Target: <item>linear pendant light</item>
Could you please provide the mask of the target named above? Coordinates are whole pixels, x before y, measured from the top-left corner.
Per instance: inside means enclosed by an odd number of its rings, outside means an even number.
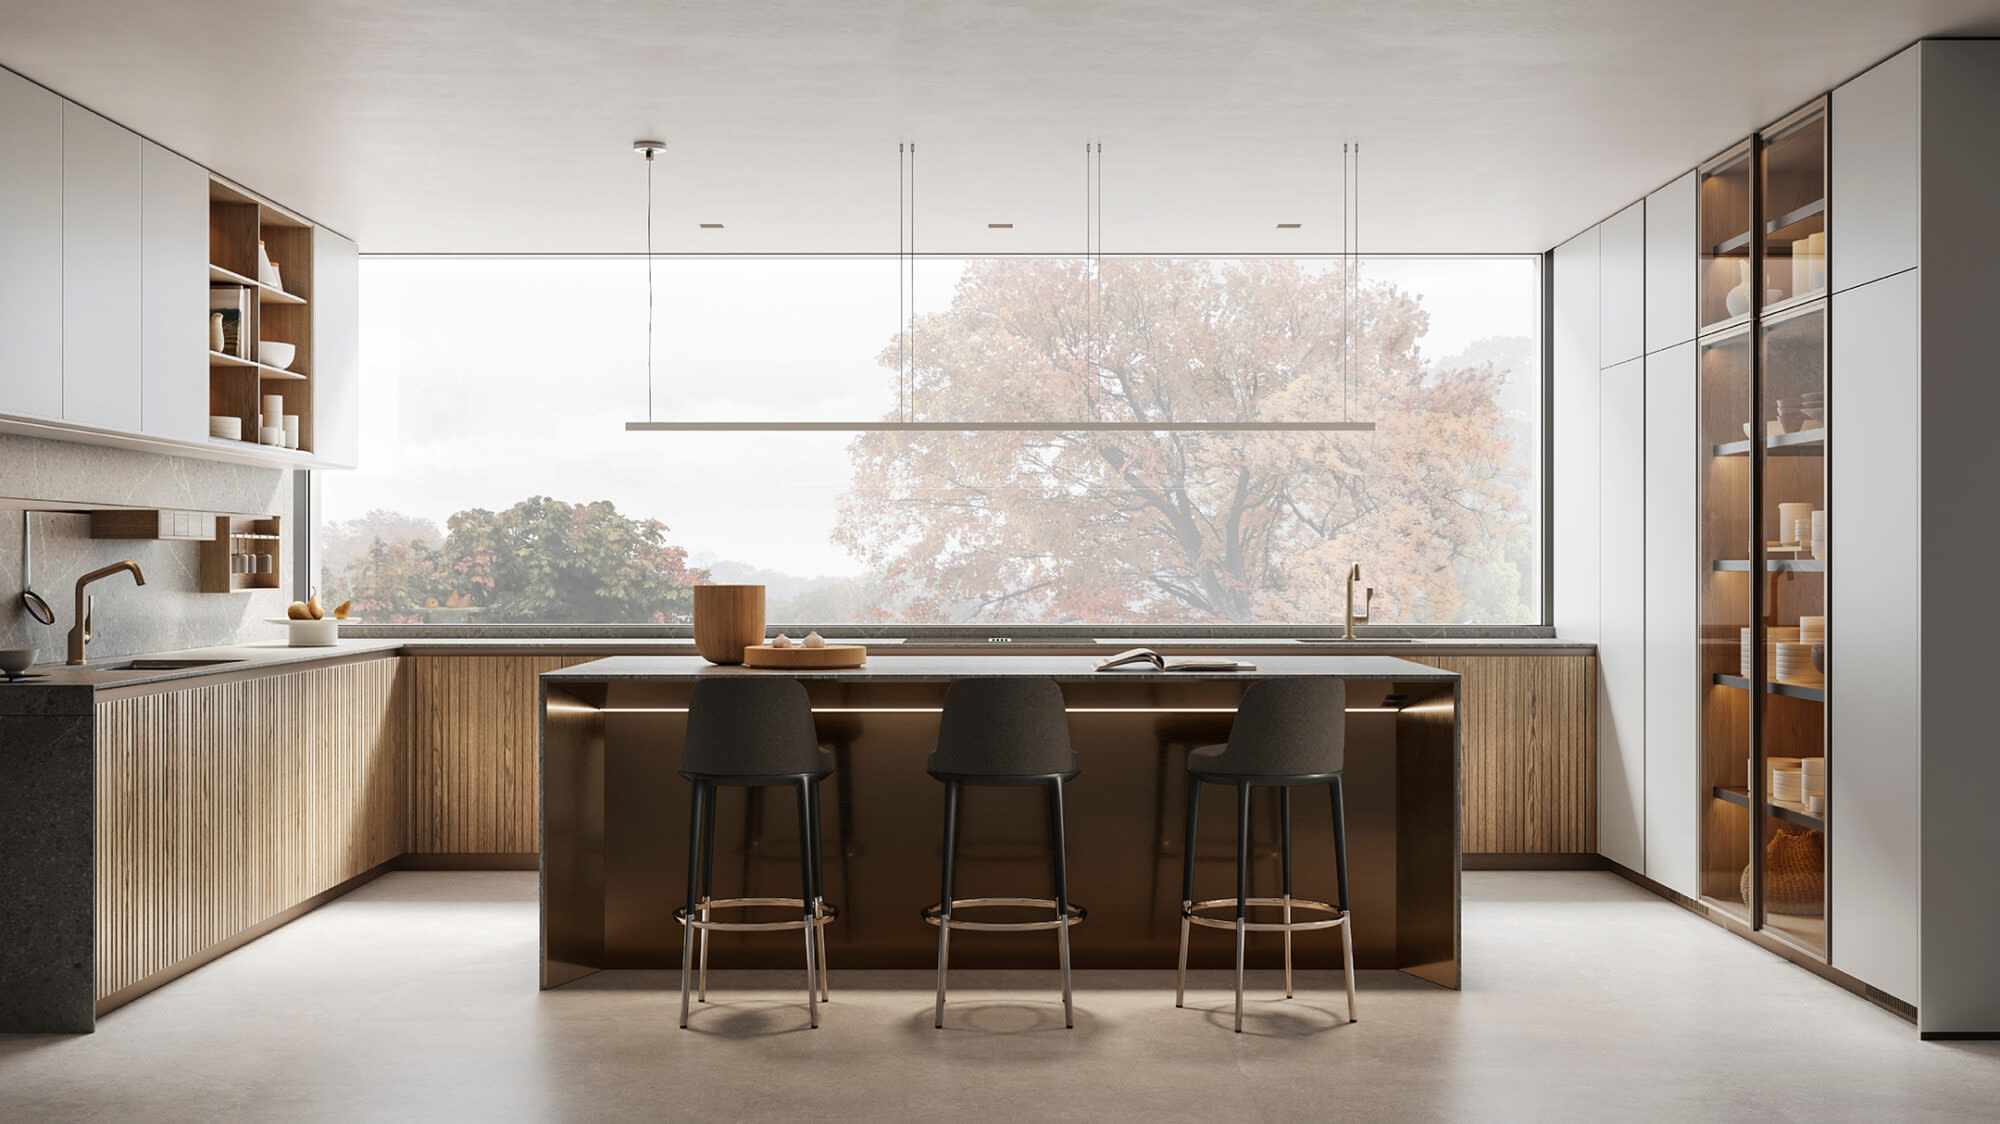
[[[633,146],[648,162],[647,227],[648,300],[647,380],[648,388],[647,420],[625,423],[627,432],[973,433],[979,432],[1061,433],[1091,431],[1171,433],[1374,432],[1376,423],[1351,420],[1348,415],[1349,355],[1352,350],[1353,256],[1348,253],[1347,238],[1351,223],[1348,195],[1349,165],[1347,146],[1343,147],[1343,195],[1344,331],[1341,420],[1128,421],[914,420],[911,398],[915,361],[909,338],[915,303],[915,143],[899,142],[898,277],[899,284],[897,409],[894,419],[822,420],[659,421],[654,419],[652,374],[653,266],[651,165],[655,154],[665,149],[662,141],[638,141]],[[1101,206],[1102,142],[1086,142],[1086,362],[1093,366],[1101,360],[1096,335],[1100,320],[1097,305],[1102,256]]]

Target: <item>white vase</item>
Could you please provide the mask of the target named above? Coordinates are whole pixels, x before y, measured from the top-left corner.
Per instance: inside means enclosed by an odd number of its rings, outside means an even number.
[[[1725,306],[1730,316],[1742,316],[1750,311],[1750,263],[1746,260],[1739,262],[1740,274],[1740,283],[1725,294]]]

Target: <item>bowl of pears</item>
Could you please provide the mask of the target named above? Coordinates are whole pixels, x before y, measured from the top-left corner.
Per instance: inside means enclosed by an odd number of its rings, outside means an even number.
[[[351,617],[352,601],[345,601],[328,612],[316,588],[306,601],[294,601],[288,606],[286,618],[271,618],[271,622],[288,626],[290,647],[322,647],[335,645],[338,639],[338,630],[340,622],[356,619]]]

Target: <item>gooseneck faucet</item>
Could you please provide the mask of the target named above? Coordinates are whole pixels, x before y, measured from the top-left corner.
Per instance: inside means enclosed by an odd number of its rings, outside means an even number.
[[[1373,587],[1365,587],[1362,613],[1357,617],[1355,611],[1355,586],[1361,579],[1359,562],[1351,564],[1346,580],[1346,607],[1343,640],[1358,640],[1354,630],[1357,619],[1366,622],[1372,618],[1372,598],[1374,591]]]
[[[75,588],[74,623],[68,634],[67,663],[72,666],[81,665],[85,662],[86,645],[92,637],[91,625],[94,598],[86,595],[85,590],[89,584],[122,571],[130,571],[138,587],[146,584],[143,573],[136,562],[127,560],[114,563],[83,575],[77,580]]]

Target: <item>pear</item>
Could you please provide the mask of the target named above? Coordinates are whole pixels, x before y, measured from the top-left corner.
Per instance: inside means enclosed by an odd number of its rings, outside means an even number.
[[[312,614],[306,602],[296,601],[288,605],[287,614],[288,619],[295,620],[312,619]]]
[[[305,604],[310,619],[318,620],[323,619],[325,615],[323,603],[316,588],[311,591],[309,598]]]
[[[349,617],[352,606],[352,600],[344,601],[332,611],[336,620],[345,620]]]

